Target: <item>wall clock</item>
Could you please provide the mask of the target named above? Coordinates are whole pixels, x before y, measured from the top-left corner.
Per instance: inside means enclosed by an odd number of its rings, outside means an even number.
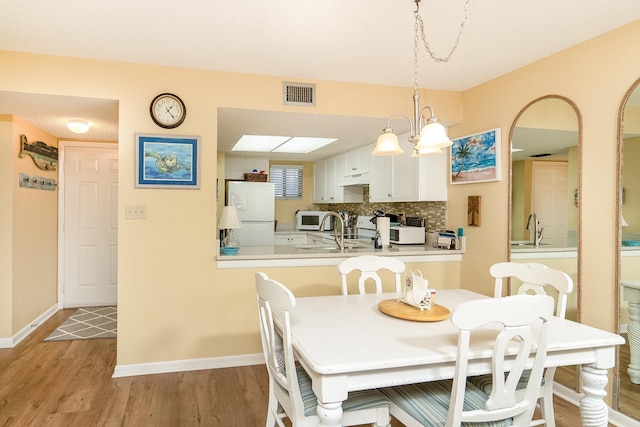
[[[182,124],[186,116],[186,108],[184,102],[177,95],[169,93],[163,93],[156,96],[152,101],[150,105],[150,114],[153,120],[158,126],[169,129],[178,127]]]

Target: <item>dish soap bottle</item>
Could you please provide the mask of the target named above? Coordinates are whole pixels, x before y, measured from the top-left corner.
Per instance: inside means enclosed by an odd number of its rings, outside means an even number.
[[[382,243],[380,234],[378,230],[376,230],[376,233],[374,239],[374,248],[377,249],[382,249]]]

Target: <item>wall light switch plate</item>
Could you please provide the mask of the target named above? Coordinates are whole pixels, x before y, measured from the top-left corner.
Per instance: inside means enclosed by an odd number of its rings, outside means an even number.
[[[125,219],[147,219],[147,205],[125,205]]]

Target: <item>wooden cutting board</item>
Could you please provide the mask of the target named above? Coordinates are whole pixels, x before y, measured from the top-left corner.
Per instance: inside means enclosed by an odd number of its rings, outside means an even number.
[[[449,318],[450,314],[450,310],[443,306],[437,304],[429,310],[422,310],[402,302],[395,299],[382,300],[378,305],[378,307],[381,312],[390,316],[406,320],[428,322],[440,321]]]

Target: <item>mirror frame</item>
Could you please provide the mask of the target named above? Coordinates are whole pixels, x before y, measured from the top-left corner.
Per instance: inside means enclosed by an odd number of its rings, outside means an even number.
[[[580,202],[580,195],[582,186],[583,142],[583,119],[580,111],[575,102],[565,96],[553,94],[549,94],[535,99],[528,103],[521,109],[512,122],[509,134],[509,143],[508,158],[509,172],[508,195],[508,223],[507,232],[508,260],[511,261],[511,248],[510,241],[512,234],[512,153],[511,153],[513,134],[517,123],[526,110],[534,104],[547,99],[555,99],[564,101],[568,103],[574,111],[576,115],[578,128],[578,193],[577,232],[576,247],[577,255],[577,279],[575,284],[577,303],[577,322],[581,324],[581,315],[582,287],[580,286],[581,278],[581,241],[582,211]],[[574,387],[577,393],[581,392],[580,366],[576,366],[576,375]],[[507,292],[511,295],[511,280],[507,285]]]
[[[623,157],[624,111],[628,101],[633,92],[640,87],[640,78],[637,78],[631,85],[625,94],[620,104],[618,111],[617,147],[616,170],[617,175],[616,180],[617,193],[615,210],[618,214],[614,219],[617,245],[616,244],[615,251],[616,266],[614,280],[614,302],[615,306],[614,329],[615,333],[620,333],[620,297],[621,263],[622,229],[621,221],[622,197],[622,179]],[[613,369],[613,406],[615,410],[619,411],[620,397],[620,350],[617,346],[615,351],[616,363]]]
[[[580,111],[575,102],[565,96],[553,94],[549,94],[535,99],[528,103],[521,109],[512,122],[509,134],[509,145],[508,156],[509,172],[508,195],[509,202],[508,205],[508,223],[507,238],[509,261],[511,260],[511,248],[510,241],[512,233],[512,182],[512,153],[511,153],[513,134],[517,123],[526,110],[534,104],[547,99],[555,99],[564,101],[569,104],[576,114],[578,129],[578,200],[580,200],[580,195],[582,184],[582,174],[583,152],[582,148],[583,138],[583,119]],[[581,237],[582,212],[580,203],[578,203],[577,222],[577,283],[575,283],[577,302],[577,322],[581,323],[581,310],[582,290],[580,285],[581,277]],[[507,287],[508,292],[511,293],[511,282]]]

